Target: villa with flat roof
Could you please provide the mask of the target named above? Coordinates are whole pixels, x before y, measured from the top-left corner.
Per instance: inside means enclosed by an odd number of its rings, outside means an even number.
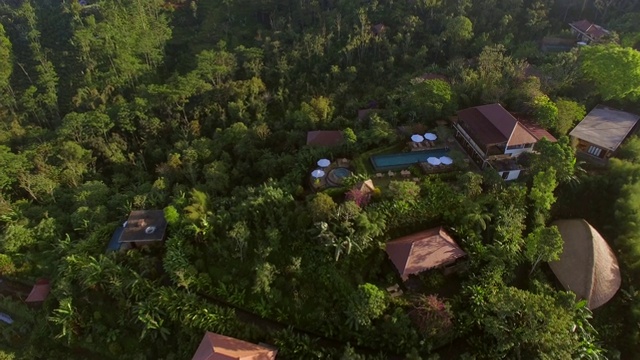
[[[634,132],[637,126],[640,116],[638,115],[607,107],[602,105],[598,105],[588,113],[584,119],[569,133],[570,137],[577,143],[576,149],[579,154],[584,156],[589,160],[597,162],[605,162],[610,158],[623,142],[627,138]]]
[[[453,126],[456,131],[456,137],[461,144],[469,154],[483,169],[490,166],[497,170],[503,179],[512,180],[517,178],[522,170],[515,160],[516,157],[525,152],[532,152],[536,142],[543,137],[552,141],[556,140],[545,130],[538,127],[533,131],[523,123],[518,120],[498,103],[494,103],[460,110],[457,117],[453,122]]]

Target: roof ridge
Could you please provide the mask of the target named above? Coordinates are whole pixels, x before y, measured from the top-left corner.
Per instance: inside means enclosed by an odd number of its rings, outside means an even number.
[[[591,270],[588,274],[588,279],[589,287],[588,292],[589,298],[587,299],[589,307],[591,302],[593,298],[593,292],[596,287],[594,285],[594,280],[597,279],[595,272],[596,272],[596,266],[595,252],[596,250],[594,244],[595,239],[594,238],[593,229],[589,223],[584,219],[579,219],[582,225],[588,233],[590,241],[588,245],[590,248],[587,254],[588,258],[587,259],[589,267]]]

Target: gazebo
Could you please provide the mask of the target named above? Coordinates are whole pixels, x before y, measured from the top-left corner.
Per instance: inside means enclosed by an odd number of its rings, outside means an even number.
[[[552,270],[565,289],[573,292],[581,299],[587,300],[587,305],[590,310],[600,307],[611,299],[621,286],[621,276],[617,259],[612,250],[602,236],[586,221],[582,219],[556,220],[553,225],[557,226],[564,242],[563,251],[558,260],[548,263]]]
[[[446,232],[442,226],[402,237],[394,240],[386,244],[386,252],[398,271],[403,280],[406,281],[410,275],[419,273],[430,269],[448,265],[454,263],[457,259],[466,255],[466,254]]]

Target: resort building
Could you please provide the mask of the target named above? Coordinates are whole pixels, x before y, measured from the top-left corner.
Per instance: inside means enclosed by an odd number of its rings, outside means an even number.
[[[556,141],[546,130],[538,127],[533,130],[519,121],[499,104],[495,103],[459,110],[457,116],[453,121],[453,126],[456,131],[456,137],[461,144],[473,159],[483,168],[490,166],[496,169],[503,179],[510,180],[517,179],[522,169],[515,160],[517,156],[525,152],[532,152],[536,142],[543,137],[551,141]]]
[[[206,332],[192,359],[195,360],[276,360],[277,350],[265,344],[254,344],[249,342],[226,336],[210,332]]]
[[[390,241],[386,245],[386,252],[398,271],[402,279],[406,281],[410,275],[414,275],[430,269],[448,266],[454,263],[466,254],[442,227],[439,227],[419,232]]]
[[[609,31],[598,25],[594,24],[587,20],[574,21],[576,22],[569,23],[572,32],[576,37],[577,41],[587,44],[601,40],[602,38],[610,33]]]
[[[611,299],[621,286],[621,276],[618,262],[614,253],[602,236],[587,222],[582,219],[557,220],[552,224],[557,226],[563,240],[563,251],[558,260],[548,264],[565,289],[573,292],[581,299],[587,300],[587,308],[592,309],[600,307]]]
[[[569,134],[576,145],[576,149],[578,153],[587,159],[596,162],[605,162],[610,158],[628,136],[635,132],[640,116],[638,115],[599,105],[592,110],[587,115]]]

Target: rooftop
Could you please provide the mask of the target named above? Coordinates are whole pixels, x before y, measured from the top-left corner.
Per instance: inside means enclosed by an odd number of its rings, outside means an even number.
[[[386,243],[386,252],[400,274],[403,280],[407,280],[410,274],[417,274],[426,270],[449,264],[466,254],[444,230],[441,226],[402,237]]]
[[[30,303],[34,303],[41,302],[45,301],[49,294],[51,286],[48,280],[44,279],[39,279],[33,287],[29,295],[25,300],[25,302]]]
[[[584,20],[576,21],[569,24],[570,26],[579,31],[590,36],[593,39],[597,40],[605,35],[609,34],[609,31],[605,29],[598,25],[592,23],[585,19]]]
[[[234,338],[210,332],[206,332],[192,360],[273,360],[276,358],[277,350],[266,346],[254,344],[249,342]]]
[[[119,240],[120,243],[143,242],[150,242],[163,241],[167,225],[163,210],[136,210],[131,212]]]
[[[471,133],[470,134],[475,140],[486,147],[495,144],[517,145],[528,144],[537,142],[537,139],[511,114],[499,104],[491,104],[474,107],[458,111],[458,118]]]
[[[589,223],[582,219],[556,220],[553,225],[557,226],[563,240],[563,250],[559,260],[548,263],[560,282],[566,289],[573,292],[581,299],[586,299],[588,308],[594,309],[609,301],[619,289],[621,284],[621,277],[617,259],[612,250],[604,239]]]
[[[640,116],[619,110],[598,105],[569,133],[569,135],[589,142],[602,148],[614,151],[618,148],[630,133],[640,118]]]

